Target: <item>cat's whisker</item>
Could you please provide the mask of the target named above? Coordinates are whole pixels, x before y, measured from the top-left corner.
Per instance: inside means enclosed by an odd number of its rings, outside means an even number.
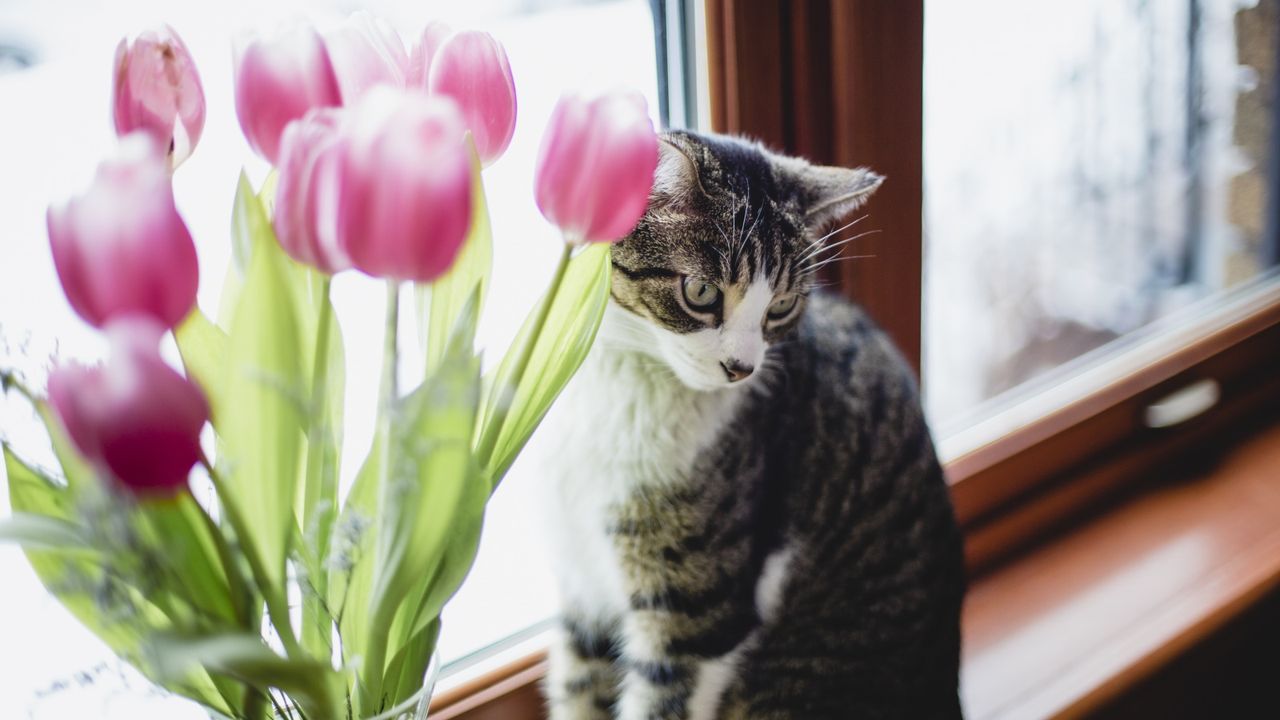
[[[869,230],[834,242],[815,249],[806,253],[799,258],[798,262],[802,264],[807,260],[819,256],[823,253],[830,251],[867,236],[880,233],[880,230]]]
[[[816,246],[820,245],[829,238],[855,225],[869,217],[869,214],[864,214],[844,225],[831,231],[816,239],[808,243],[802,250],[803,253]]]
[[[744,245],[748,242],[750,237],[754,232],[762,216],[764,208],[764,204],[762,203],[751,226],[744,235],[742,241]]]
[[[804,268],[802,272],[806,274],[812,274],[821,268],[827,265],[848,260],[865,259],[878,257],[874,254],[862,254],[860,255],[841,255],[836,257],[828,258],[816,264]]]
[[[733,244],[719,220],[713,219],[713,224],[723,239],[727,248],[731,250],[733,245]],[[717,246],[713,244],[712,246],[720,254],[721,258],[727,262],[727,258],[722,250]]]
[[[805,254],[799,258],[798,262],[802,263],[806,260],[820,255],[825,252],[832,250],[867,236],[882,233],[881,229],[874,229],[855,234],[855,235],[821,247]]]
[[[738,235],[737,219],[738,207],[734,204],[730,217],[731,222],[730,235],[732,239],[730,241],[730,247],[731,251],[736,247],[735,240]]]
[[[833,282],[813,282],[806,285],[809,290],[823,289],[839,285],[840,283],[832,281]]]

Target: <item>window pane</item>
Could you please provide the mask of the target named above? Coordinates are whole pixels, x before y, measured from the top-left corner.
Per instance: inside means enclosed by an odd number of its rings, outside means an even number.
[[[933,1],[925,7],[925,384],[928,408],[941,437],[963,428],[1009,398],[990,400],[1193,303],[1210,298],[1260,274],[1275,256],[1270,222],[1271,94],[1274,82],[1276,2],[1267,0],[1244,9],[1238,0],[1024,2],[1020,0],[975,0],[963,3]]]
[[[530,307],[545,288],[559,252],[560,239],[537,211],[532,196],[534,162],[543,127],[562,91],[633,88],[644,93],[655,116],[658,107],[654,36],[648,0],[493,0],[481,3],[394,0],[261,3],[253,0],[195,3],[143,0],[107,3],[12,0],[0,4],[0,335],[0,362],[17,365],[41,386],[50,354],[93,361],[105,353],[103,341],[74,316],[61,294],[49,255],[44,217],[47,205],[83,186],[114,141],[110,123],[111,60],[118,38],[160,21],[173,24],[195,55],[207,96],[208,120],[198,149],[175,175],[176,200],[197,242],[201,263],[200,306],[213,312],[230,258],[228,235],[234,182],[243,164],[256,182],[266,175],[265,163],[252,156],[235,119],[231,80],[231,39],[246,27],[265,27],[299,14],[323,26],[337,22],[357,5],[389,19],[409,45],[429,19],[443,19],[456,28],[475,27],[492,32],[507,48],[517,87],[520,119],[508,153],[485,172],[496,242],[494,275],[479,341],[489,349],[485,362],[496,363]],[[19,550],[0,543],[5,612],[0,613],[0,717],[203,718],[194,704],[157,696],[43,590]],[[446,663],[537,623],[555,613],[556,601],[540,541],[541,530],[534,506],[535,481],[517,464],[491,503],[480,554],[470,578],[446,613],[440,653]],[[348,272],[334,282],[334,296],[347,347],[347,425],[344,436],[343,483],[350,483],[371,442],[380,357],[382,292],[375,282]],[[0,432],[24,454],[49,467],[54,463],[29,410],[21,402],[0,397]],[[7,493],[0,493],[0,517],[8,513]]]

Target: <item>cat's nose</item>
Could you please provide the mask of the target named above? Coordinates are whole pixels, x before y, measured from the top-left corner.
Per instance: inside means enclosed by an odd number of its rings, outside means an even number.
[[[727,377],[730,382],[738,382],[747,378],[753,373],[754,368],[750,365],[737,360],[728,360],[720,363]]]

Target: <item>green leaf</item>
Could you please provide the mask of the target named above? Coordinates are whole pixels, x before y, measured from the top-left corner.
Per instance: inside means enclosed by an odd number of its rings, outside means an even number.
[[[489,493],[487,484],[482,482],[467,483],[464,496],[452,521],[453,527],[442,559],[435,573],[424,581],[409,597],[417,599],[404,605],[410,612],[399,614],[391,635],[397,637],[413,637],[431,623],[437,622],[445,605],[457,592],[473,566],[478,550]]]
[[[391,472],[387,473],[387,484],[380,489],[378,530],[370,616],[375,624],[370,633],[392,633],[392,628],[377,625],[382,620],[393,621],[398,610],[424,578],[433,576],[442,561],[469,486],[481,482],[471,453],[470,442],[480,387],[479,361],[460,338],[474,325],[474,302],[438,370],[395,408],[390,447]],[[409,636],[392,636],[385,638],[392,652],[409,640]],[[362,679],[368,684],[371,673],[382,673],[386,667],[366,667]],[[412,617],[418,609],[410,607],[403,611]]]
[[[243,169],[238,178],[233,208],[231,234],[234,265],[242,276],[247,274],[249,266],[254,256],[256,246],[268,236],[274,237],[267,211],[259,196],[255,194],[247,175]]]
[[[257,619],[238,567],[224,567],[213,532],[219,532],[190,494],[182,493],[170,498],[147,498],[139,501],[138,512],[147,532],[146,539],[162,552],[167,564],[174,570],[173,577],[166,578],[185,601],[204,615],[204,623],[212,627],[233,628],[252,624]],[[234,562],[234,558],[226,557],[226,562]]]
[[[242,270],[232,263],[227,268],[220,294],[216,318],[216,325],[225,332],[229,331],[234,313],[239,301],[240,295],[243,289],[244,281]]]
[[[72,553],[28,547],[23,550],[42,584],[86,627],[101,639],[118,655],[155,680],[154,670],[142,654],[144,640],[153,633],[171,631],[173,622],[159,608],[148,600],[148,595],[116,574],[106,572],[104,557],[87,558],[79,551]],[[47,478],[17,457],[7,446],[3,446],[4,462],[8,479],[10,503],[14,512],[75,526],[78,519],[71,491]],[[196,673],[178,682],[161,684],[224,715],[230,715],[235,696],[233,689],[218,687],[206,674]],[[97,548],[109,562],[112,554],[129,550],[102,545]],[[77,527],[80,535],[87,535],[86,529]]]
[[[92,555],[98,552],[76,526],[64,520],[33,513],[17,512],[7,518],[0,519],[0,541],[16,542],[27,549],[38,550],[58,550],[66,552],[78,552]]]
[[[71,519],[72,498],[68,487],[56,483],[24,462],[6,445],[0,444],[3,451],[8,482],[11,508],[16,513],[29,513],[48,518],[66,521]]]
[[[532,311],[500,365],[488,380],[483,413],[477,436],[482,436],[490,430],[487,426],[501,416],[497,409],[504,397],[511,397],[511,404],[490,458],[482,458],[490,484],[495,489],[556,398],[584,360],[593,342],[607,304],[610,279],[610,245],[597,243],[582,250],[571,261],[554,299],[541,335],[532,338],[534,320],[544,299]],[[517,360],[523,345],[535,342],[529,363],[513,394],[510,390]]]
[[[226,410],[224,402],[225,384],[228,350],[228,334],[209,320],[198,308],[194,308],[185,320],[174,329],[174,335],[187,375],[199,384],[209,401],[211,407],[212,421],[216,429],[221,426]]]
[[[326,558],[332,526],[335,519],[344,405],[345,361],[342,334],[329,297],[329,278],[314,270],[286,259],[288,284],[294,295],[302,341],[299,358],[307,388],[305,457],[295,505],[296,522],[302,542],[297,548],[297,558],[301,563],[311,586],[303,589],[302,644],[312,653],[327,655],[331,652],[331,623],[321,597],[327,584]],[[315,377],[319,377],[319,387],[315,386]]]
[[[282,588],[292,529],[305,424],[306,378],[299,361],[307,355],[299,342],[299,330],[294,295],[287,283],[286,259],[273,238],[269,225],[246,220],[247,225],[263,235],[255,240],[243,290],[233,316],[229,336],[225,399],[226,407],[235,409],[235,422],[225,423],[221,435],[226,458],[219,458],[227,476],[227,486],[253,537],[249,538],[273,587]],[[242,179],[236,203],[237,211],[252,219],[261,215],[261,206]]]
[[[263,208],[268,216],[274,217],[276,192],[278,187],[279,173],[274,167],[267,175],[258,194],[259,199]]]
[[[286,659],[271,651],[258,636],[250,634],[218,634],[198,637],[171,635],[157,637],[147,645],[148,656],[161,677],[167,681],[178,681],[201,669],[211,674],[226,675],[264,691],[275,687],[288,694],[310,718],[339,718],[339,677],[324,659]]]
[[[363,656],[368,646],[369,620],[368,611],[374,566],[374,550],[377,533],[377,494],[381,472],[380,437],[374,437],[373,445],[350,490],[331,538],[329,558],[328,604],[336,615],[342,640],[344,661],[349,664]]]
[[[35,409],[50,439],[52,448],[62,470],[69,499],[87,488],[96,487],[94,470],[80,454],[69,437],[53,409],[45,399],[35,399]]]
[[[345,396],[345,358],[342,332],[328,295],[329,278],[284,256],[285,275],[297,312],[300,343],[298,361],[307,393],[306,415],[307,457],[317,465],[305,468],[303,482],[299,485],[296,510],[299,527],[313,535],[320,544],[315,550],[322,549],[327,541],[329,518],[318,524],[313,516],[318,508],[333,508],[336,502]],[[323,341],[326,349],[322,364],[317,364],[316,347]],[[323,373],[322,388],[312,387],[312,376],[318,371]],[[310,446],[313,442],[319,445],[313,450]]]
[[[438,619],[416,633],[395,653],[387,667],[387,687],[389,691],[389,704],[397,704],[407,700],[422,689],[425,676],[436,648],[441,626]]]
[[[482,176],[480,159],[471,143],[473,201],[471,226],[461,251],[449,271],[430,285],[420,285],[417,289],[420,324],[426,328],[425,337],[426,375],[432,374],[438,366],[455,331],[466,305],[473,295],[477,297],[475,314],[480,315],[492,265],[492,230]],[[469,335],[464,335],[461,340],[469,348],[473,346],[475,334],[473,330]]]

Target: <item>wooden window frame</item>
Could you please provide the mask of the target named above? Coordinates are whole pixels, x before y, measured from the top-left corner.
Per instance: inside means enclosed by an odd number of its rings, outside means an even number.
[[[1088,512],[1104,508],[1123,490],[1191,448],[1215,443],[1275,414],[1280,393],[1280,282],[1269,282],[1239,293],[1239,297],[1147,342],[1067,387],[1075,392],[1058,403],[1020,406],[999,430],[945,463],[959,518],[965,533],[968,565],[976,581]],[[844,294],[864,306],[893,339],[917,373],[921,367],[923,232],[923,0],[704,0],[711,129],[753,137],[777,149],[827,164],[871,167],[889,178],[865,209],[882,232],[875,262],[842,263],[832,277]],[[546,668],[545,653],[538,652],[435,697],[432,718],[474,720],[541,717],[539,685]],[[1221,395],[1215,406],[1193,420],[1171,428],[1151,429],[1143,421],[1143,412],[1152,403],[1183,386],[1207,378],[1217,380]]]

